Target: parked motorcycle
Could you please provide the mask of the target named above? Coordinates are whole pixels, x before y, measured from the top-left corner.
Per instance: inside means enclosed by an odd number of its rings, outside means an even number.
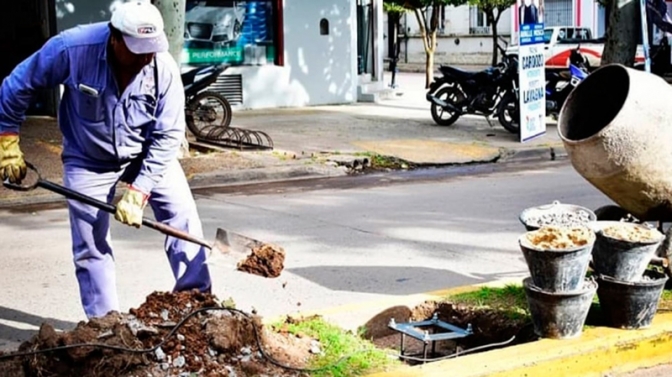
[[[546,112],[547,116],[552,116],[554,120],[557,120],[561,109],[567,98],[573,89],[588,76],[590,68],[588,60],[585,56],[580,53],[580,45],[577,48],[572,50],[570,56],[570,71],[554,72],[546,70]]]
[[[227,99],[219,93],[206,89],[211,85],[216,82],[218,77],[226,68],[225,66],[217,65],[196,68],[180,75],[185,89],[186,103],[185,113],[187,126],[190,131],[196,136],[204,137],[209,129],[213,127],[228,127],[232,119],[232,112],[231,107]]]
[[[483,115],[490,124],[489,117],[498,112],[502,100],[508,96],[515,95],[518,79],[518,61],[516,56],[507,56],[504,49],[498,45],[503,57],[502,61],[496,66],[480,71],[467,71],[449,66],[441,65],[439,69],[441,76],[435,77],[425,98],[431,103],[431,114],[434,121],[441,126],[449,126],[455,123],[461,115],[470,114]],[[504,128],[513,133],[517,133],[517,128],[510,123],[504,123],[500,122]]]

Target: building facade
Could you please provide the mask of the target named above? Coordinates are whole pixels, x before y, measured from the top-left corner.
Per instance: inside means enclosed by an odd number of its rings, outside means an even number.
[[[469,65],[489,65],[491,61],[492,47],[491,27],[487,24],[484,14],[474,6],[463,5],[456,7],[445,6],[440,12],[440,27],[437,37],[437,48],[435,54],[435,63],[440,64]],[[565,26],[590,28],[594,38],[605,38],[608,21],[608,10],[593,0],[542,0],[545,27]],[[407,13],[402,16],[402,28],[406,38],[401,38],[400,62],[423,64],[426,57],[416,16],[412,13]],[[498,35],[505,39],[508,44],[518,44],[518,18],[515,5],[503,12],[498,25]],[[660,39],[660,32],[653,26],[651,30],[654,36],[654,42]],[[672,2],[668,2],[668,12],[672,13]],[[532,0],[536,5],[540,0]],[[386,56],[389,49],[386,45]]]
[[[264,0],[242,1],[220,0],[187,0],[185,12],[185,42],[180,62],[183,72],[203,65],[224,64],[228,67],[213,87],[229,98],[234,109],[246,109],[352,103],[367,98],[367,95],[383,89],[383,22],[382,0]],[[11,58],[0,64],[0,79],[4,78],[16,65],[35,51],[50,37],[63,30],[82,24],[109,20],[114,7],[125,0],[22,0],[8,3],[0,16],[0,43]],[[45,92],[30,112],[36,114],[55,115],[59,93]]]
[[[493,48],[492,29],[486,20],[485,14],[476,7],[467,5],[457,6],[444,6],[439,11],[440,17],[436,51],[434,56],[436,64],[475,65],[490,65]],[[418,22],[416,16],[413,12],[408,12],[401,16],[401,27],[403,36],[400,40],[400,63],[424,63],[426,56]],[[512,10],[505,10],[502,14],[498,23],[498,35],[508,41],[510,37],[512,24],[511,19]],[[386,45],[386,55],[390,48]]]

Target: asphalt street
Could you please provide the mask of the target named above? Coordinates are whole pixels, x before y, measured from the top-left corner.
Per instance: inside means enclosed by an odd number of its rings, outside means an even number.
[[[523,209],[557,200],[594,209],[611,201],[585,181],[566,163],[556,163],[519,170],[439,179],[407,180],[397,184],[333,186],[323,182],[319,187],[304,186],[299,190],[277,188],[245,193],[197,192],[197,201],[204,224],[206,238],[213,240],[217,227],[224,227],[265,241],[279,244],[287,250],[286,269],[278,279],[266,279],[234,271],[235,259],[213,265],[214,292],[222,299],[232,297],[240,310],[256,309],[261,316],[272,316],[304,310],[312,310],[394,296],[403,295],[526,275],[526,267],[516,241],[524,230],[517,217]],[[70,248],[70,235],[66,209],[0,212],[0,247],[3,257],[0,278],[0,348],[11,347],[31,336],[42,322],[49,321],[60,329],[66,329],[85,319],[80,305]],[[149,229],[134,229],[114,223],[112,233],[116,254],[118,287],[123,311],[138,305],[154,290],[166,291],[172,288],[172,276],[163,249],[163,235]]]

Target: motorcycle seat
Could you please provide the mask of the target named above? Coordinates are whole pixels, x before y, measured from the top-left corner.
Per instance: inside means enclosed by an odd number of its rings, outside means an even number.
[[[201,70],[202,69],[194,69],[192,70],[181,74],[181,78],[184,86],[188,85],[193,84],[197,75]]]
[[[455,78],[464,80],[465,79],[469,79],[483,71],[468,71],[457,68],[451,66],[447,66],[441,65],[439,69],[444,75],[455,77]]]

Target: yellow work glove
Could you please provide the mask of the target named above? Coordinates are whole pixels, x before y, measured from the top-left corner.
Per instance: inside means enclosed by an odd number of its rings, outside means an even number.
[[[19,136],[16,134],[0,134],[0,180],[4,181],[8,179],[10,183],[19,184],[26,177],[27,169],[23,154],[19,147]]]
[[[130,226],[134,226],[140,228],[142,224],[143,215],[143,211],[147,203],[148,195],[135,189],[132,186],[127,189],[122,198],[117,204],[116,208],[115,219],[120,222]]]

